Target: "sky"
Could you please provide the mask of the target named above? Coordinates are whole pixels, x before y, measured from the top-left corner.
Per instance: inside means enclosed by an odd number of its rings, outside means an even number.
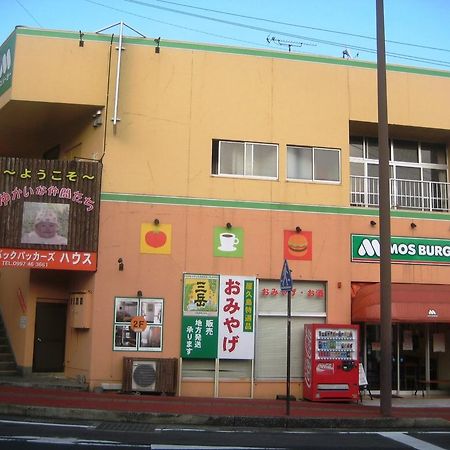
[[[90,32],[94,32],[113,26],[102,33],[118,35],[120,26],[115,24],[124,22],[124,36],[136,36],[136,31],[145,36],[154,39],[183,41],[275,50],[354,59],[364,61],[376,61],[376,0],[128,0],[0,0],[0,43],[4,42],[17,25],[45,29]],[[450,0],[384,0],[386,58],[388,63],[450,71]]]

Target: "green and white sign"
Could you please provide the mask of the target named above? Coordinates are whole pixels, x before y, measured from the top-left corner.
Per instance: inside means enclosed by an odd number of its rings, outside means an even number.
[[[11,87],[12,83],[13,63],[14,59],[15,33],[13,33],[10,37],[0,48],[0,96],[5,92]]]
[[[218,335],[218,317],[184,316],[182,322],[182,332],[181,353],[181,357],[187,359],[214,359],[217,357]]]
[[[181,341],[181,357],[189,359],[213,359],[217,357],[218,329],[219,276],[207,274],[184,274],[183,281],[183,311]]]
[[[253,359],[255,330],[254,321],[255,316],[256,286],[256,277],[215,275],[209,274],[184,274],[183,287],[183,311],[181,337],[181,357],[185,359]]]
[[[450,264],[450,240],[446,239],[415,238],[413,237],[397,237],[391,236],[391,261],[397,263],[424,264],[434,264],[445,265]],[[351,260],[355,262],[378,262],[380,258],[380,247],[379,236],[353,234],[351,237]]]

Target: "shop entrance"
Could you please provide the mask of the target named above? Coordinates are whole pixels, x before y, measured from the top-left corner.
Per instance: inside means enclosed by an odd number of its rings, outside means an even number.
[[[409,324],[397,323],[392,325],[392,389],[398,393],[402,391],[415,391],[419,385],[419,380],[434,380],[439,379],[439,375],[447,370],[445,361],[448,356],[448,350],[445,345],[449,338],[448,324]],[[368,381],[372,390],[380,389],[380,324],[366,324],[362,327],[362,347],[363,352],[361,359],[365,367]],[[430,389],[437,389],[438,385],[431,385]]]
[[[36,304],[35,332],[33,361],[33,372],[64,372],[65,347],[66,325],[67,307],[67,303],[54,303],[41,301]]]

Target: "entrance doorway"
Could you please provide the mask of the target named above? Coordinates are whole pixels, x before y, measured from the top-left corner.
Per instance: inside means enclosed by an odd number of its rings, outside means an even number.
[[[438,379],[440,374],[444,369],[443,359],[446,355],[445,341],[448,328],[445,324],[415,324],[397,323],[392,325],[392,389],[398,393],[406,391],[415,391],[419,385],[420,380]],[[370,387],[374,390],[380,389],[380,343],[381,339],[380,332],[380,324],[366,324],[361,327],[363,331],[362,359]],[[442,345],[438,347],[437,342],[438,335],[442,336]],[[436,389],[437,385],[432,385],[430,389]]]
[[[67,303],[54,303],[41,301],[36,304],[35,332],[33,362],[33,372],[64,372],[65,347],[66,327],[67,307]]]

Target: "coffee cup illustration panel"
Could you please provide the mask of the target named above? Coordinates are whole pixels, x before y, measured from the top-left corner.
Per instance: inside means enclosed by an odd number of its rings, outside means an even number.
[[[244,234],[242,228],[235,228],[229,229],[222,227],[214,227],[214,256],[237,257],[243,257],[243,244]]]
[[[219,250],[223,251],[230,252],[236,251],[237,247],[235,246],[239,244],[239,239],[232,233],[224,232],[226,233],[220,233],[220,243]]]

